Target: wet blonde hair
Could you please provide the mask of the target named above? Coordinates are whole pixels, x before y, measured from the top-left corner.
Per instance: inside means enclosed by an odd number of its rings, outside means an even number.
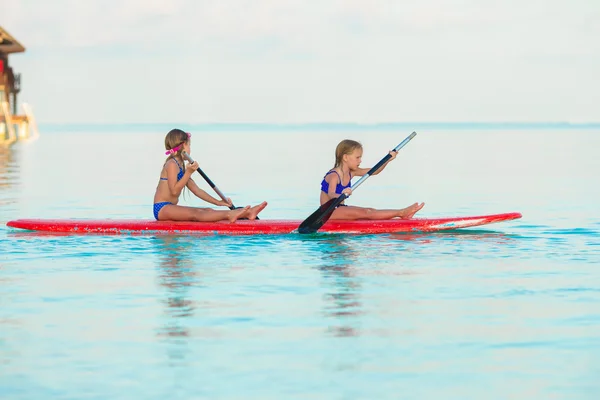
[[[178,158],[183,160],[182,152],[184,151],[183,144],[188,142],[189,138],[188,134],[184,131],[179,129],[173,129],[169,131],[165,137],[165,149],[170,150],[175,148],[179,146],[179,150],[175,153],[170,155],[167,160],[172,157]]]
[[[334,168],[341,166],[344,155],[348,154],[352,154],[356,149],[363,149],[362,144],[356,141],[347,139],[342,141],[337,145],[335,153],[335,163]]]

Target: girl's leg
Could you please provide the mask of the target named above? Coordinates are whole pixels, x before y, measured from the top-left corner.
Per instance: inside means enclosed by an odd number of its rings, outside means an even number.
[[[229,220],[230,222],[234,222],[239,218],[244,218],[248,213],[250,208],[248,205],[247,207],[233,210],[218,210],[202,208],[189,207],[169,204],[164,206],[159,212],[158,216],[159,221],[187,221],[214,222],[224,220]]]
[[[424,203],[415,203],[412,205],[402,209],[395,209],[379,210],[372,208],[368,208],[353,206],[342,206],[337,208],[333,213],[330,219],[345,220],[357,220],[361,219],[374,220],[380,220],[396,218],[409,219],[424,206]]]
[[[267,206],[267,202],[264,202],[254,207],[246,206],[247,207],[231,210],[216,210],[209,208],[199,208],[182,206],[169,204],[164,206],[158,214],[159,220],[163,221],[167,220],[176,221],[188,221],[211,222],[226,220],[233,222],[240,218],[247,218],[251,220],[256,219],[257,215]]]

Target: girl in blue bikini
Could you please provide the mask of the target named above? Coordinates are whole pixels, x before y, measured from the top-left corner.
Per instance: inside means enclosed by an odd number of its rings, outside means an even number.
[[[338,144],[336,151],[336,159],[334,168],[325,175],[321,183],[320,202],[321,205],[334,198],[339,197],[342,193],[348,196],[352,195],[351,182],[352,177],[365,175],[371,168],[360,168],[363,149],[361,144],[353,140],[344,140]],[[424,203],[415,203],[408,207],[401,209],[395,209],[379,210],[372,208],[368,208],[353,206],[348,206],[342,202],[340,207],[336,208],[329,219],[347,220],[370,219],[387,219],[396,218],[409,219],[424,206]],[[377,175],[386,167],[388,163],[395,159],[397,152],[390,151],[391,158],[380,168],[372,175]]]
[[[185,186],[200,199],[217,206],[232,206],[231,200],[225,201],[218,200],[199,188],[191,177],[198,167],[197,162],[189,163],[185,166],[182,154],[184,150],[191,155],[191,135],[179,129],[173,129],[165,136],[165,146],[168,157],[162,169],[154,198],[154,216],[156,220],[187,221],[198,221],[211,222],[223,220],[234,222],[238,219],[243,218],[254,220],[261,211],[267,206],[266,201],[254,207],[249,206],[232,210],[217,210],[210,208],[187,207],[178,205],[179,197]]]

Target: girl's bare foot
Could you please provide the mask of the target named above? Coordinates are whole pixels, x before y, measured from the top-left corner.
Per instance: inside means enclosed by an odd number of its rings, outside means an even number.
[[[265,201],[260,204],[249,209],[248,216],[247,218],[250,220],[255,220],[258,214],[267,206],[267,202]]]
[[[234,223],[237,219],[245,217],[249,212],[250,208],[250,206],[245,206],[247,207],[236,209],[229,211],[228,215],[228,219],[230,223]]]
[[[402,215],[401,218],[404,219],[411,219],[414,215],[415,214],[424,207],[424,203],[418,204],[420,203],[414,203],[414,204],[406,208],[402,211]]]

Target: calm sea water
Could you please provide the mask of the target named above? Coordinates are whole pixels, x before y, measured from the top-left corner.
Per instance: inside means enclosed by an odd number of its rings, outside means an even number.
[[[152,218],[152,198],[164,156],[163,140],[166,129],[151,126],[145,128],[43,129],[39,140],[0,150],[0,393],[2,399],[186,399],[215,398],[414,399],[434,398],[455,399],[596,399],[600,390],[600,156],[600,131],[589,129],[422,129],[383,173],[368,180],[352,195],[351,204],[390,208],[425,201],[421,216],[474,215],[515,211],[523,212],[523,219],[460,232],[415,235],[215,236],[156,236],[46,235],[8,229],[5,222],[15,218]],[[238,205],[270,201],[261,218],[305,218],[316,208],[321,177],[331,167],[335,145],[343,138],[359,139],[365,147],[363,166],[371,166],[411,132],[397,129],[218,130],[193,128],[192,153],[209,177]],[[183,203],[201,205],[190,194]],[[212,194],[198,174],[195,181]]]

